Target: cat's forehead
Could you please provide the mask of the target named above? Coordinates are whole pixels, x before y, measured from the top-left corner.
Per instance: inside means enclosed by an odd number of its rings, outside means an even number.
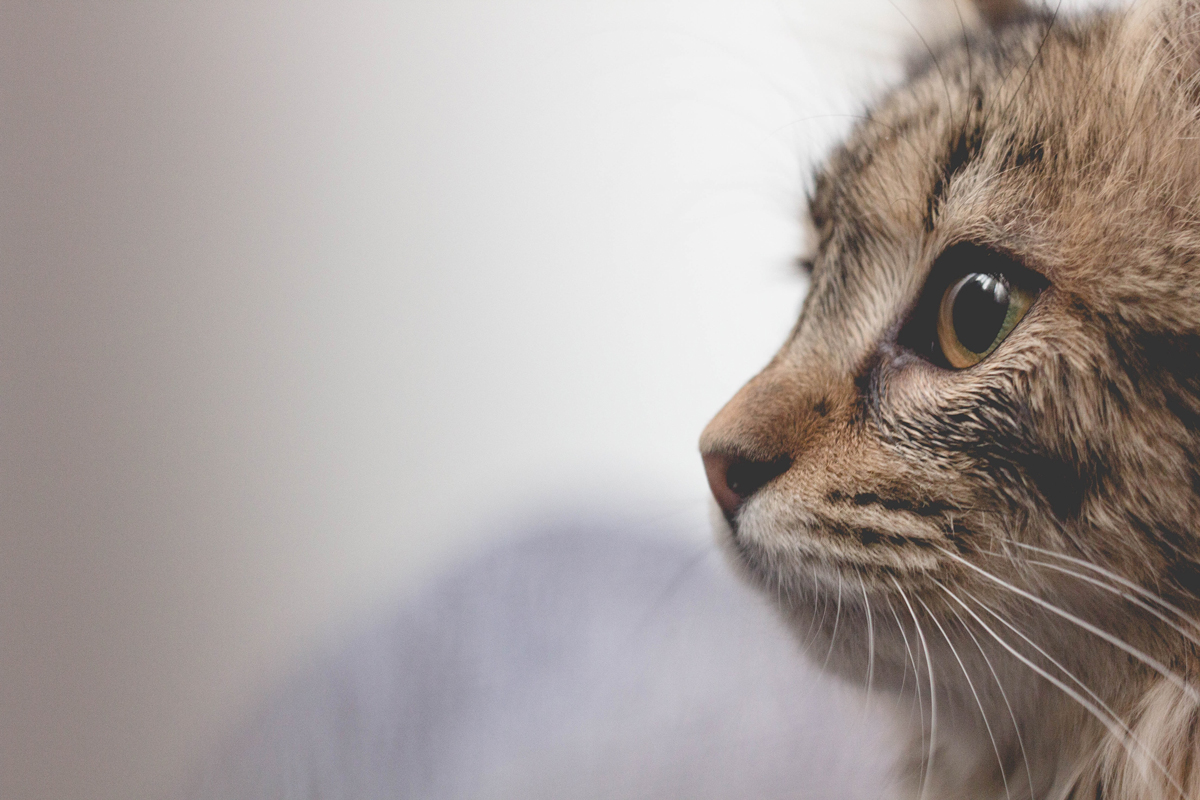
[[[817,174],[810,207],[821,250],[849,270],[870,261],[870,251],[904,252],[935,251],[958,239],[981,240],[1009,248],[1041,248],[1056,237],[1063,197],[1083,174],[1078,167],[1096,154],[1074,146],[1080,139],[1112,137],[1103,118],[1103,106],[1112,100],[1096,82],[1106,67],[1112,20],[1100,17],[1080,23],[1050,25],[1047,20],[1036,20],[985,38],[968,38],[932,51],[916,65],[908,81],[869,111]]]

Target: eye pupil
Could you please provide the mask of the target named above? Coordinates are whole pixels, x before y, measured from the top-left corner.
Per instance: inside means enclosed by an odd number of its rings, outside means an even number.
[[[951,291],[950,304],[954,332],[962,346],[967,350],[976,353],[986,353],[993,344],[1005,321],[1009,308],[1010,298],[1008,288],[1004,282],[996,277],[988,274],[975,273],[964,277]]]

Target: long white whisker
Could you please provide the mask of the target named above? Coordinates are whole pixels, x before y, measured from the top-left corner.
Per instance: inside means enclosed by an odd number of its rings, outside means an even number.
[[[950,608],[976,646],[985,662],[997,686],[1012,722],[1015,734],[1027,775],[1030,800],[1035,797],[1032,778],[1032,773],[1017,719],[1000,679],[986,652],[957,609]]]
[[[1073,557],[1069,555],[1019,542],[1011,542],[1017,546],[1035,552],[1061,559],[1094,572],[1113,581],[1146,599],[1157,604],[1175,614],[1194,628],[1200,631],[1200,623],[1194,619],[1184,610],[1137,583],[1112,571],[1081,558]]]
[[[1182,610],[1175,608],[1171,604],[1135,583],[1087,562],[1067,556],[1060,556],[1070,562],[1092,567],[1097,573],[1117,582],[1123,587],[1146,599],[1140,599],[1119,587],[1110,585],[1099,579],[1059,565],[1036,559],[1023,558],[1021,563],[1043,567],[1088,583],[1112,594],[1119,596],[1154,616],[1193,644],[1200,646],[1200,637],[1188,631],[1152,604],[1156,603],[1175,613],[1192,626],[1200,630],[1200,625],[1191,620]],[[981,549],[979,552],[998,557],[1006,557],[1002,554]],[[1030,547],[1033,551],[1053,554],[1053,551]]]
[[[842,580],[841,573],[839,573],[838,582],[838,587],[837,602],[834,625],[830,638],[830,642],[827,654],[822,665],[822,670],[824,673],[835,646],[839,623],[840,623],[840,616],[842,601]]]
[[[923,747],[926,743],[924,717],[924,711],[919,673],[919,669],[902,623],[890,599],[885,596],[886,600],[895,620],[903,641],[908,658],[914,669],[915,698],[918,706],[918,714],[921,731],[921,742]],[[902,693],[907,675],[907,663],[902,681],[901,691]]]
[[[935,680],[930,651],[917,617],[913,608],[897,579],[893,575],[892,580],[912,617],[920,643],[924,652],[929,675],[930,705],[930,735],[924,774],[918,799],[924,798],[932,770],[937,741],[936,737],[937,721],[937,706]]]
[[[1000,586],[1020,596],[1073,623],[1109,643],[1153,669],[1186,694],[1195,702],[1200,702],[1200,694],[1181,677],[1161,662],[1110,633],[1055,605],[998,577],[945,548],[937,547],[939,551],[990,580]]]
[[[1115,736],[1124,741],[1128,735],[1098,707],[1078,692],[1031,661],[995,632],[965,603],[935,579],[934,584],[939,586],[948,596],[956,602],[998,643],[1012,655],[1032,670],[1058,688],[1082,706],[1107,728]]]
[[[1041,656],[1073,682],[1101,708],[1108,714],[1119,721],[1121,717],[1105,701],[1070,670],[1009,621],[969,591],[963,590],[964,594],[983,609],[996,620],[1035,650]]]
[[[931,610],[920,596],[916,596],[917,602],[921,604],[945,640],[959,666],[963,673],[969,688],[981,713],[981,717],[993,748],[998,764],[1006,798],[1011,799],[1006,772],[999,748],[980,698],[976,691],[968,671],[946,631]]]
[[[1161,771],[1171,785],[1186,799],[1186,793],[1165,767],[1138,738],[1126,722],[1077,677],[1011,624],[970,592],[964,593],[1030,645],[1094,699],[1094,703],[1019,653],[1006,641],[997,634],[972,610],[965,603],[934,578],[934,583],[966,610],[991,636],[1015,657],[1069,696],[1100,721],[1121,744],[1124,749],[1136,758],[1138,754],[1131,749],[1130,742],[1155,766]]]
[[[866,709],[868,712],[870,708],[875,656],[874,651],[874,639],[872,614],[869,601],[869,597],[865,587],[865,583],[860,573],[859,578],[864,600],[864,606],[866,615],[868,646],[868,660],[866,682]]]
[[[1115,595],[1119,596],[1154,616],[1193,644],[1200,646],[1200,638],[1185,629],[1161,611],[1155,608],[1149,603],[1128,592],[1105,583],[1101,580],[1066,568],[1061,566],[1033,559],[1024,559],[1023,563],[1040,566],[1067,575],[1096,586]]]
[[[803,649],[807,652],[812,639],[813,630],[817,619],[817,601],[819,596],[817,592],[813,592],[812,599],[812,612],[810,616],[810,624],[802,639],[802,643]],[[777,591],[779,598],[780,609],[782,609],[782,580],[777,583]],[[803,590],[799,593],[802,598],[806,595]]]
[[[812,642],[813,636],[818,636],[824,624],[828,609],[829,602],[823,592],[814,592],[813,599],[813,618],[810,622],[810,626],[804,642],[806,650]],[[816,611],[818,598],[821,602],[821,613],[818,621]]]

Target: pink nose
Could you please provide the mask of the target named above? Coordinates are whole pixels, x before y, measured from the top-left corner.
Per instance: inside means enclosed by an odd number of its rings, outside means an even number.
[[[702,456],[710,489],[726,517],[731,520],[750,497],[773,480],[788,470],[793,460],[786,455],[770,461],[755,461],[721,452],[706,452]]]

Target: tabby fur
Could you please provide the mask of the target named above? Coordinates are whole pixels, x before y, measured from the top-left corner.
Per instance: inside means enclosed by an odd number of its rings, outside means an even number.
[[[963,10],[962,34],[925,51],[904,82],[871,108],[816,174],[809,208],[817,240],[809,290],[798,323],[777,356],[713,419],[700,440],[719,497],[724,468],[733,462],[780,466],[771,480],[728,510],[720,528],[736,564],[780,605],[811,655],[911,721],[914,743],[908,777],[913,797],[1162,800],[1200,797],[1200,399],[1200,1],[1154,0],[1142,5],[1070,18],[1001,1]],[[1004,253],[1044,277],[1048,285],[1011,335],[983,362],[960,372],[939,366],[903,343],[936,256],[963,241]]]

